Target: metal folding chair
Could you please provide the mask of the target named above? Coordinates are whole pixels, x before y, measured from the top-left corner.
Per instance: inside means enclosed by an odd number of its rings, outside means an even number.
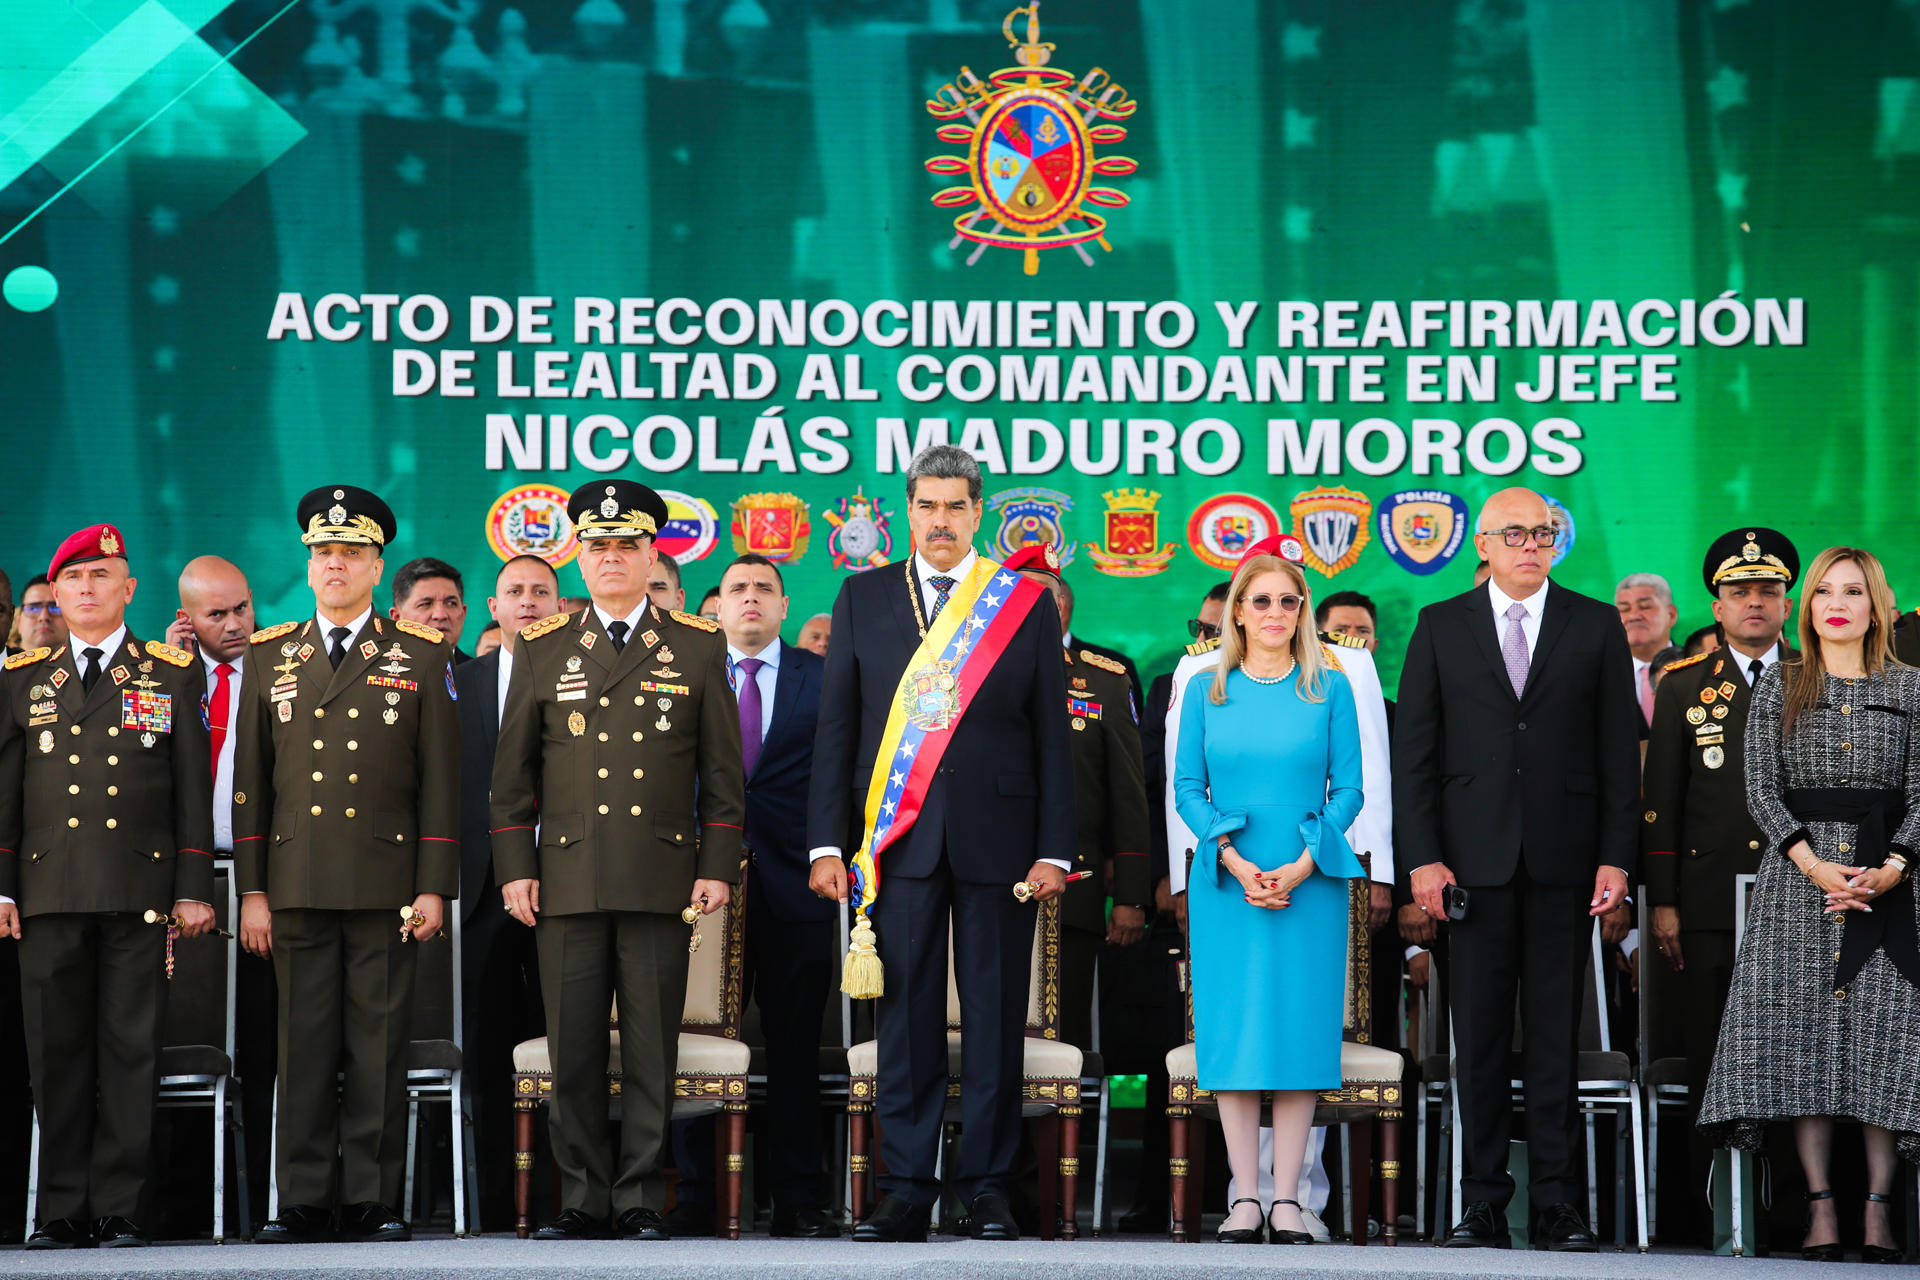
[[[450,1144],[454,1235],[459,1238],[480,1230],[478,1179],[469,1173],[477,1167],[475,1129],[471,1098],[464,1081],[461,963],[461,913],[458,902],[449,901],[447,909],[451,995],[451,1037],[415,1039],[409,1043],[407,1070],[408,1110],[405,1198],[409,1220],[427,1216],[420,1212],[415,1186],[418,1170],[417,1147],[422,1131],[421,1104],[447,1104],[453,1135]],[[423,969],[418,978],[438,977],[440,954],[430,941],[417,959]]]

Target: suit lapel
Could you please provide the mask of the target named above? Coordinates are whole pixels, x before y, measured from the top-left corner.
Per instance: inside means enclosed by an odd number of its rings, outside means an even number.
[[[664,639],[662,622],[655,607],[649,605],[641,614],[633,632],[628,635],[624,648],[614,653],[610,639],[605,639],[606,650],[611,660],[606,687],[615,686],[653,660],[653,655]],[[651,644],[645,638],[650,631],[656,637]]]
[[[791,717],[801,692],[802,683],[807,679],[806,671],[790,659],[790,654],[783,652],[783,658],[788,658],[776,670],[776,684],[772,716],[766,737],[762,745],[762,759],[767,747],[782,733]]]
[[[478,696],[484,699],[485,714],[480,717],[488,755],[491,756],[497,744],[499,727],[500,691],[501,678],[499,654],[503,649],[474,662],[486,661],[486,665],[480,669]]]
[[[331,671],[327,687],[321,698],[322,706],[358,683],[375,663],[383,661],[382,654],[386,637],[383,621],[375,615],[370,617],[359,633],[349,639],[348,649],[339,666]],[[418,669],[416,665],[413,670],[393,674],[401,678],[419,680]],[[324,652],[324,644],[317,660],[330,663]],[[370,644],[373,648],[370,654],[367,649]]]
[[[1503,689],[1512,697],[1511,683],[1502,654],[1499,636],[1496,631],[1489,588],[1484,584],[1463,598],[1467,615],[1467,626],[1484,658]]]
[[[1537,640],[1529,667],[1529,673],[1524,692],[1530,694],[1535,687],[1538,674],[1544,669],[1546,661],[1565,630],[1571,613],[1571,602],[1564,590],[1556,590],[1550,584],[1545,587],[1545,602]]]
[[[910,555],[905,562],[905,578],[895,578],[895,589],[887,593],[895,615],[897,624],[908,641],[907,647],[910,654],[918,645],[921,632],[920,619],[916,619],[913,606],[913,593],[917,593],[918,585],[913,576],[916,572],[915,557]]]
[[[308,619],[294,638],[296,649],[289,659],[298,663],[303,684],[316,700],[324,700],[334,673],[331,667],[326,648],[326,636],[319,632],[314,620]]]

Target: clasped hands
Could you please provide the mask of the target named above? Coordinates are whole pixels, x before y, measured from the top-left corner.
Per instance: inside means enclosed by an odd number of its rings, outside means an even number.
[[[1825,895],[1824,914],[1855,910],[1872,913],[1871,901],[1882,896],[1900,882],[1898,868],[1885,866],[1870,868],[1828,862],[1816,856],[1804,839],[1787,850],[1787,855]],[[1802,865],[1801,852],[1805,854],[1811,865]]]
[[[1229,845],[1220,850],[1221,865],[1243,886],[1245,900],[1248,904],[1265,909],[1280,910],[1290,905],[1290,891],[1305,880],[1316,869],[1310,853],[1304,850],[1298,858],[1271,871],[1264,871],[1240,855]]]

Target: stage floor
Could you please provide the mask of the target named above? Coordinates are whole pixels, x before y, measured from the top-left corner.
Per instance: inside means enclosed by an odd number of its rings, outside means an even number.
[[[1393,1280],[1459,1280],[1465,1276],[1509,1280],[1692,1280],[1825,1273],[1819,1264],[1767,1259],[1730,1259],[1680,1251],[1563,1255],[1525,1251],[1448,1251],[1424,1245],[1358,1248],[1343,1244],[1290,1248],[1183,1245],[1137,1238],[995,1244],[939,1237],[925,1245],[855,1245],[848,1241],[684,1240],[658,1244],[603,1242],[556,1244],[491,1236],[460,1240],[442,1237],[399,1245],[272,1246],[191,1244],[116,1251],[27,1252],[17,1247],[0,1251],[0,1277],[85,1276],[95,1280],[178,1276],[220,1280],[387,1280],[605,1280],[656,1277],[660,1280],[761,1280],[770,1275],[832,1280],[863,1273],[881,1280],[910,1273],[918,1280],[1029,1280],[1043,1268],[1048,1280],[1215,1280],[1223,1274],[1286,1272],[1290,1280],[1344,1280],[1348,1277],[1392,1275]]]

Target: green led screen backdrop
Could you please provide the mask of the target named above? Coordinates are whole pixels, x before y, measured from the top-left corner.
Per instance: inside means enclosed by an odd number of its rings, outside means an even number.
[[[984,552],[1056,538],[1079,598],[1074,630],[1161,666],[1185,638],[1183,622],[1247,541],[1279,529],[1303,540],[1315,592],[1356,588],[1380,601],[1389,683],[1415,607],[1470,585],[1472,512],[1497,487],[1527,483],[1559,503],[1572,536],[1557,578],[1600,596],[1632,570],[1667,574],[1690,627],[1708,621],[1697,570],[1706,541],[1734,524],[1768,523],[1812,550],[1845,539],[1881,552],[1906,603],[1920,603],[1914,533],[1920,6],[1775,0],[1050,0],[1033,7],[937,0],[0,0],[0,405],[8,456],[0,563],[21,583],[72,528],[109,518],[126,529],[141,585],[133,623],[159,636],[185,559],[219,551],[250,573],[262,625],[310,609],[291,507],[315,483],[360,483],[386,496],[401,520],[387,563],[436,554],[469,575],[469,646],[503,554],[569,555],[564,493],[604,475],[636,476],[669,493],[691,601],[742,546],[782,560],[793,602],[788,639],[853,570],[908,555],[901,471],[915,447],[943,439],[973,450],[987,471]]]

